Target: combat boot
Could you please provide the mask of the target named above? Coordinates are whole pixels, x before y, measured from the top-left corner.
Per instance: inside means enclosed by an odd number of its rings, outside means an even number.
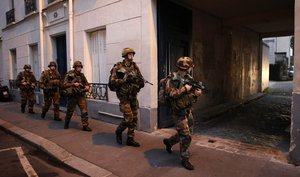
[[[64,128],[64,129],[68,129],[69,127],[69,121],[65,121]]]
[[[122,131],[119,131],[118,128],[115,132],[116,136],[116,140],[118,144],[122,145]]]
[[[188,159],[183,159],[181,162],[182,166],[187,169],[190,170],[194,170],[194,166],[190,163]]]
[[[35,114],[36,113],[32,110],[34,109],[29,109],[29,111],[27,111],[31,114]]]
[[[21,107],[21,112],[24,113],[25,113],[25,107]]]
[[[166,147],[165,147],[167,152],[171,154],[173,152],[172,147],[173,146],[169,143],[168,139],[164,139],[163,142]]]
[[[132,137],[128,137],[127,140],[127,141],[126,145],[136,147],[140,147],[140,144],[133,139]]]
[[[92,131],[92,129],[87,126],[83,126],[82,130],[85,131]]]
[[[57,121],[62,121],[62,119],[58,117],[54,117],[54,120]]]
[[[46,113],[44,112],[42,112],[41,117],[43,120],[45,117]]]

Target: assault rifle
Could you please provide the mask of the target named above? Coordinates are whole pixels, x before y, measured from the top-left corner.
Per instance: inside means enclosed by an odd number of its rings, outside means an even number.
[[[26,79],[24,76],[21,82],[21,88],[23,85],[24,89],[34,89],[35,87],[35,83],[31,83],[30,81],[26,80]]]
[[[65,91],[67,95],[77,94],[81,94],[87,91],[85,88],[85,86],[84,86],[80,83],[76,77],[75,75],[74,79],[72,76],[71,78],[73,78],[72,81],[71,83],[73,84],[75,83],[79,83],[79,86],[75,87],[77,86],[73,86],[73,85],[67,88],[65,88]]]
[[[132,72],[128,72],[123,68],[122,68],[117,71],[118,77],[119,75],[121,79],[122,78],[125,80],[132,81],[137,83],[141,81],[147,84],[153,85],[154,84],[145,79],[141,76],[136,74],[135,72],[131,71]]]
[[[190,81],[188,82],[187,82],[183,85],[187,85],[185,84],[192,86],[192,90],[201,89],[204,94],[209,92],[209,90],[201,83],[203,82]]]

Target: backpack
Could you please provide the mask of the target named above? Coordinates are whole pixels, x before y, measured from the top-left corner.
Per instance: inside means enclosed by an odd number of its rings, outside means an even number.
[[[110,74],[108,84],[109,89],[112,91],[116,91],[117,89],[115,85],[113,84],[111,79],[112,77],[112,73],[115,66],[111,69]]]
[[[169,100],[169,97],[166,89],[166,85],[168,77],[164,78],[162,78],[159,83],[159,91],[158,98],[158,102],[162,104],[168,104]]]

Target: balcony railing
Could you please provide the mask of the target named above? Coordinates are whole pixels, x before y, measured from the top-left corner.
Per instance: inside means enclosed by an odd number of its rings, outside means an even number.
[[[90,83],[90,90],[86,93],[86,97],[89,99],[93,99],[102,100],[108,101],[108,86],[107,84],[95,83]]]
[[[90,89],[87,93],[86,91],[86,98],[90,99],[101,100],[108,101],[108,86],[107,84],[95,83],[90,83]],[[16,85],[16,81],[14,80],[9,80],[9,85],[10,89],[18,89],[18,87]],[[36,92],[40,92],[40,86],[38,81],[36,84],[35,90]]]
[[[13,23],[11,22],[15,22],[15,16],[14,9],[12,9],[6,12],[6,23],[7,25]]]
[[[32,12],[36,11],[36,0],[24,0],[25,2],[25,15],[27,15]]]

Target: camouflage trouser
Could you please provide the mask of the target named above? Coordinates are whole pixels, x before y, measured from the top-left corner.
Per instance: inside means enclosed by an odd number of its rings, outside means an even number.
[[[45,91],[44,89],[44,104],[42,112],[45,113],[47,113],[52,103],[53,100],[54,116],[55,118],[59,118],[59,108],[60,98],[60,94],[58,90],[57,88],[57,90],[53,90]]]
[[[128,128],[128,132],[127,133],[128,137],[134,137],[134,130],[136,130],[138,117],[137,118],[139,105],[137,98],[135,97],[133,97],[133,98],[125,100],[120,100],[120,105],[119,103],[120,110],[123,114],[123,120],[117,128],[117,131],[122,132],[127,128]]]
[[[79,106],[81,113],[81,118],[82,126],[88,126],[88,119],[87,104],[86,99],[84,95],[75,95],[73,96],[68,96],[67,109],[67,111],[65,119],[66,122],[70,122],[72,116],[76,106],[77,105]]]
[[[190,155],[188,149],[191,143],[192,137],[191,139],[191,134],[189,125],[188,116],[192,116],[191,113],[192,112],[184,113],[180,112],[182,113],[176,112],[178,113],[173,113],[173,117],[174,119],[177,132],[177,133],[168,139],[168,141],[172,146],[178,143],[180,143],[180,152],[181,160],[184,159],[189,159]]]
[[[20,91],[21,99],[21,109],[25,109],[27,102],[28,99],[28,108],[29,110],[33,110],[35,99],[35,95],[33,90],[22,90]]]

